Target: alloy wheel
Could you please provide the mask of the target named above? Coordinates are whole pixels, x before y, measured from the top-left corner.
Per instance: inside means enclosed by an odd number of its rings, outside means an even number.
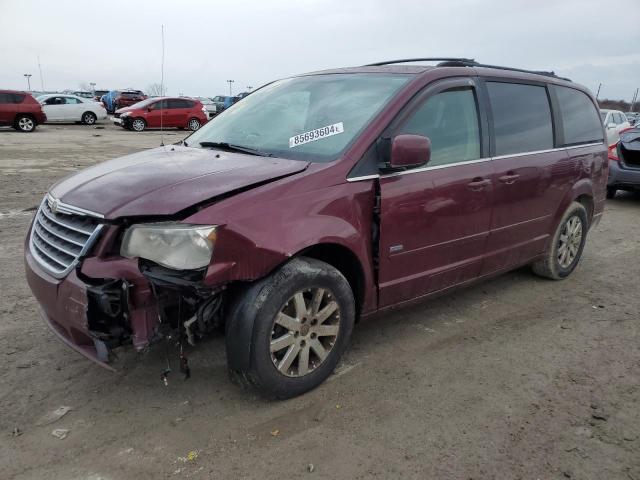
[[[568,268],[577,257],[582,242],[583,230],[581,219],[576,215],[572,215],[565,223],[562,228],[559,238],[557,256],[558,262],[562,268]]]
[[[85,124],[91,125],[95,123],[96,118],[93,114],[89,113],[86,113],[84,116],[83,120]]]
[[[329,290],[322,288],[310,288],[295,293],[283,306],[275,318],[271,330],[270,349],[272,362],[281,374],[291,377],[301,377],[310,373],[323,363],[335,345],[340,329],[340,307]]]
[[[132,126],[133,130],[137,131],[139,132],[144,130],[145,126],[145,124],[143,120],[139,119],[135,119],[134,121],[133,119]]]
[[[200,122],[196,119],[191,119],[189,122],[189,129],[193,131],[195,131],[199,129],[200,127]]]
[[[18,122],[18,126],[22,131],[29,132],[33,130],[35,126],[34,122],[31,118],[27,117],[21,117]]]

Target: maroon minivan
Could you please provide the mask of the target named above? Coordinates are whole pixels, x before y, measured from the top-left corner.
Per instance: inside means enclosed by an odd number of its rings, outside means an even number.
[[[180,143],[111,160],[74,174],[52,186],[39,207],[25,244],[26,276],[47,323],[63,342],[106,367],[113,368],[114,349],[131,344],[138,352],[161,340],[179,346],[181,369],[188,375],[187,350],[210,332],[224,329],[230,377],[271,397],[289,398],[317,386],[331,374],[348,344],[355,322],[381,310],[438,294],[530,263],[535,273],[555,280],[566,278],[579,262],[588,230],[603,215],[608,169],[606,142],[595,99],[587,89],[549,73],[483,65],[467,59],[417,59],[441,62],[434,66],[417,66],[413,60],[310,73],[269,83],[221,114]]]

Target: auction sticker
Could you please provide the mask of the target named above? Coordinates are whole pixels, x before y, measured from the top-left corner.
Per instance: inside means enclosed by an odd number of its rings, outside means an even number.
[[[339,122],[334,124],[316,129],[290,137],[289,142],[289,147],[291,148],[315,141],[335,135],[340,134],[344,132],[343,122]]]

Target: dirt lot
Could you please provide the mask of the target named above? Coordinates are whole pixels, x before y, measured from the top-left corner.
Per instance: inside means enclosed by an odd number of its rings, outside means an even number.
[[[43,127],[31,135],[0,128],[0,279],[3,295],[0,310],[0,477],[8,479],[119,479],[200,478],[205,479],[278,478],[554,479],[558,478],[640,480],[640,327],[638,323],[640,263],[640,196],[622,195],[609,203],[602,223],[590,232],[582,263],[569,280],[557,283],[538,279],[525,269],[415,307],[402,309],[359,324],[344,362],[329,382],[305,396],[284,402],[269,402],[240,391],[226,379],[223,338],[212,339],[191,355],[192,379],[184,381],[175,373],[167,388],[159,381],[164,364],[161,352],[151,352],[125,373],[113,374],[91,363],[58,342],[41,321],[23,276],[22,243],[35,207],[50,184],[73,171],[106,159],[159,145],[159,132],[136,134],[107,125],[104,129],[70,125]],[[40,419],[62,405],[73,409],[54,424],[41,425]],[[70,430],[62,441],[51,434],[57,427]],[[172,131],[165,141],[178,141],[185,133]]]

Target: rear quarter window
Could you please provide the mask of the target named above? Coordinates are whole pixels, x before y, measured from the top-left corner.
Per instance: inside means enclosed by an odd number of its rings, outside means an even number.
[[[24,94],[20,94],[7,92],[8,93],[0,93],[0,104],[17,104],[22,103],[25,97],[25,95]]]
[[[495,140],[495,155],[500,156],[551,149],[554,147],[553,128],[550,106],[545,86],[514,83],[498,82],[486,82],[492,111]]]
[[[560,117],[563,125],[564,137],[564,145],[576,145],[603,141],[604,137],[598,110],[591,100],[585,93],[578,90],[566,87],[554,86],[559,105],[560,111]]]

